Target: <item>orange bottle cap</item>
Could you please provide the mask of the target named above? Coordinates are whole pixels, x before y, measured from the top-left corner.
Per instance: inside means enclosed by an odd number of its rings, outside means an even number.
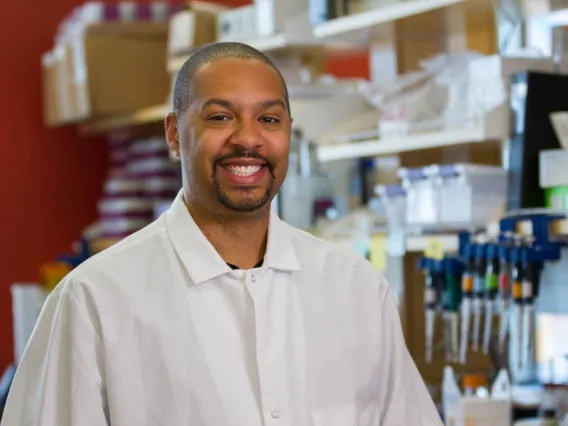
[[[468,374],[463,377],[462,381],[462,385],[464,389],[470,388],[473,389],[478,389],[476,388],[487,386],[487,379],[484,375],[480,374]]]

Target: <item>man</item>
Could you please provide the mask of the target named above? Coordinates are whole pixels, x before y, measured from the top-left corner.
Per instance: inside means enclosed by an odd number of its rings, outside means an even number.
[[[286,225],[271,211],[270,203],[286,176],[292,121],[285,82],[272,63],[263,54],[241,43],[222,43],[203,48],[182,67],[175,89],[174,113],[165,118],[168,145],[181,160],[184,187],[170,209],[151,225],[81,265],[66,278],[49,297],[24,356],[11,391],[2,426],[262,426],[440,426],[440,419],[404,344],[394,299],[382,276],[363,258]]]

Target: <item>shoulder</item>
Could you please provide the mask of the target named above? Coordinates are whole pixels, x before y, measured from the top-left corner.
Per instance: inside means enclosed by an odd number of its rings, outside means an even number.
[[[132,281],[135,275],[139,273],[141,267],[147,267],[150,261],[157,261],[160,253],[166,252],[162,248],[166,246],[165,241],[167,236],[162,218],[154,222],[141,230],[125,238],[111,247],[95,255],[88,259],[68,274],[58,287],[61,291],[69,292],[72,297],[81,299],[85,292],[92,292],[94,285],[99,290],[105,288],[118,290],[117,286]]]
[[[358,254],[348,246],[324,240],[302,230],[289,226],[293,244],[301,263],[310,268],[315,267],[322,274],[339,278],[344,279],[348,278],[349,282],[357,281],[367,283],[374,286],[382,286],[387,285],[381,272],[376,268],[366,259]]]

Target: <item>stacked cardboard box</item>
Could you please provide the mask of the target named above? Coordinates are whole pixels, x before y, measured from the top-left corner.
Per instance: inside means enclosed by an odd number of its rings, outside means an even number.
[[[163,2],[156,2],[146,6],[133,2],[123,2],[118,5],[98,3],[88,3],[77,9],[63,21],[55,38],[54,47],[42,57],[44,105],[44,120],[47,126],[55,126],[105,117],[131,113],[139,109],[165,103],[169,89],[169,76],[164,62],[167,54],[168,24],[169,16],[179,9]]]

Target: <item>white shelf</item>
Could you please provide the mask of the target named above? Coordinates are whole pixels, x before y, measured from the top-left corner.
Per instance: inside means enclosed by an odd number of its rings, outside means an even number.
[[[296,40],[296,42],[283,34],[276,34],[276,35],[264,38],[254,39],[256,40],[242,41],[245,43],[263,52],[270,52],[286,50],[291,50],[319,48],[321,44],[313,41],[304,42]]]
[[[264,53],[280,53],[306,51],[314,50],[321,48],[321,44],[316,41],[301,42],[292,40],[284,34],[276,34],[276,35],[268,37],[249,40],[233,40],[247,44]],[[167,68],[170,73],[178,71],[186,60],[192,55],[193,51],[186,54],[168,58]]]
[[[271,36],[249,40],[232,40],[246,44],[264,53],[269,54],[287,55],[290,54],[298,55],[307,54],[311,56],[315,56],[324,52],[330,56],[352,55],[353,45],[346,43],[338,42],[331,44],[314,38],[311,34],[307,36],[303,33],[299,33],[295,36],[291,36],[282,33]],[[178,55],[168,58],[167,63],[168,72],[173,73],[178,71],[186,60],[195,52],[195,50],[187,53]]]
[[[314,37],[321,38],[335,37],[361,31],[367,31],[372,28],[380,25],[434,10],[450,6],[466,0],[411,0],[409,1],[402,1],[398,4],[382,7],[359,13],[331,20],[325,23],[319,24],[314,27]]]
[[[438,132],[422,133],[396,137],[389,137],[377,140],[372,140],[339,144],[320,145],[317,149],[317,153],[318,159],[322,162],[327,162],[348,159],[352,159],[394,154],[411,151],[472,143],[488,142],[498,140],[505,137],[507,135],[489,135],[486,131],[485,127],[480,125],[479,127],[446,130]]]
[[[85,134],[93,134],[102,133],[114,130],[162,122],[170,111],[169,106],[164,104],[141,109],[131,113],[121,115],[102,118],[87,122],[81,125],[81,131]]]

